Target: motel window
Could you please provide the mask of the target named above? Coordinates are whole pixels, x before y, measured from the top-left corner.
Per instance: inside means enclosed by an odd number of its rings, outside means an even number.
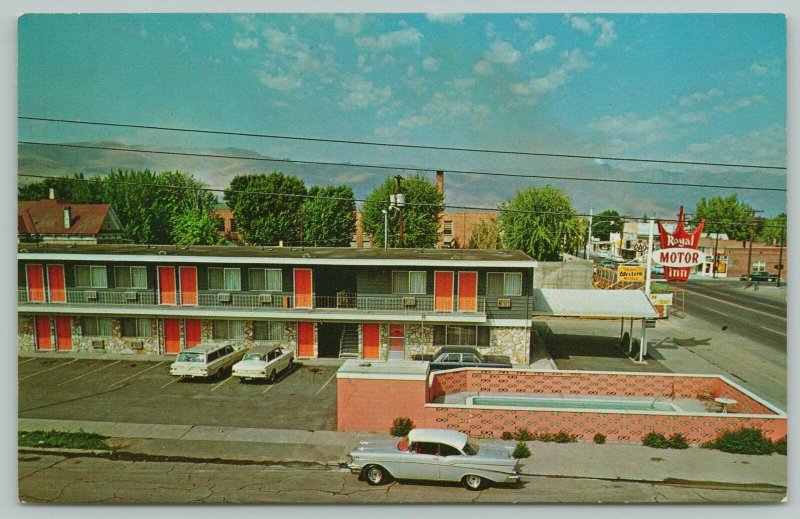
[[[766,261],[754,261],[752,265],[752,271],[753,273],[762,272],[766,272]]]
[[[249,269],[249,290],[254,291],[282,291],[282,271],[279,269]]]
[[[279,341],[283,339],[284,323],[277,321],[254,321],[253,326],[254,340],[273,341]]]
[[[115,286],[119,288],[124,288],[147,289],[147,278],[146,267],[142,266],[123,267],[114,267],[115,277]]]
[[[407,294],[426,294],[426,273],[423,271],[393,271],[392,288],[392,293]]]
[[[76,287],[97,288],[107,288],[107,281],[106,266],[99,266],[79,265],[75,267]]]
[[[442,345],[449,346],[489,346],[489,327],[483,326],[438,325],[434,325],[434,345],[440,346]]]
[[[82,335],[86,337],[112,337],[112,323],[111,318],[95,317],[85,317],[81,319],[81,325]]]
[[[215,340],[245,339],[244,321],[236,320],[214,320],[212,323],[212,338]]]
[[[139,338],[152,336],[152,319],[146,318],[121,318],[121,337],[134,337]]]
[[[509,273],[502,273],[490,272],[487,276],[487,295],[518,296],[522,296],[522,273],[511,272]]]
[[[209,275],[209,289],[214,290],[228,290],[237,291],[241,290],[241,283],[240,268],[226,268],[212,267],[208,269]]]
[[[443,226],[443,234],[446,236],[452,236],[453,232],[453,222],[451,221],[444,221]]]

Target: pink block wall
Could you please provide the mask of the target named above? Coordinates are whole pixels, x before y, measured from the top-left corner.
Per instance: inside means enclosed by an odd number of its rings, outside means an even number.
[[[395,417],[410,417],[419,428],[425,422],[426,384],[424,380],[385,380],[349,378],[339,378],[337,382],[338,408],[338,431],[349,431],[389,432]]]

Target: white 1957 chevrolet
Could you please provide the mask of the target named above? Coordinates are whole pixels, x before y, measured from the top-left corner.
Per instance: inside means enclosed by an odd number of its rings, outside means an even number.
[[[349,454],[347,465],[351,472],[366,480],[370,485],[379,485],[393,479],[411,479],[461,482],[468,490],[480,490],[490,482],[499,483],[517,483],[520,477],[519,462],[511,456],[512,449],[498,445],[479,445],[461,432],[443,429],[414,429],[405,437],[399,440],[380,440],[360,442],[358,448]]]

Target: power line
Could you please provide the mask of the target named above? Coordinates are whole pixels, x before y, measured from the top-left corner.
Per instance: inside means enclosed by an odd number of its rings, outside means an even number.
[[[669,160],[657,159],[575,154],[491,149],[392,143],[383,142],[296,136],[212,130],[148,125],[143,125],[90,121],[24,116],[17,117],[24,120],[100,126],[111,127],[155,130],[229,136],[238,136],[327,143],[363,145],[399,148],[469,152],[491,154],[583,159],[633,162],[708,166],[721,167],[786,170],[787,166],[732,163]]]
[[[300,164],[365,168],[399,171],[426,171],[430,172],[439,171],[445,171],[451,174],[460,174],[523,178],[532,178],[554,180],[594,182],[646,185],[660,185],[674,187],[695,187],[725,189],[786,192],[786,188],[779,188],[691,183],[668,182],[584,177],[569,177],[550,175],[520,174],[496,172],[457,170],[438,168],[407,167],[356,163],[283,159],[202,153],[127,148],[123,147],[25,141],[17,141],[22,144],[69,148],[86,149],[167,155],[230,159]]]
[[[19,174],[18,176],[29,178],[92,182],[107,182],[119,185],[131,185],[139,187],[148,187],[224,193],[225,189],[219,188],[164,184],[153,182],[139,182],[112,180],[98,176],[85,178],[65,177],[50,175]],[[598,215],[594,215],[565,211],[537,211],[513,209],[508,208],[456,205],[422,203],[406,201],[405,205],[415,207],[441,207],[445,209],[456,209],[477,210],[491,212],[579,217],[586,218],[590,216],[598,219]],[[384,203],[388,204],[388,200],[373,200],[343,197],[291,193],[226,189],[229,193],[311,199],[360,202],[366,204]],[[742,227],[747,225],[756,226],[757,222],[747,224],[713,221],[705,221],[706,225],[718,224]],[[641,221],[647,221],[649,218],[620,215],[612,218]],[[762,228],[786,228],[785,225],[764,224]],[[679,222],[675,219],[656,218],[663,222]],[[608,218],[603,215],[599,218]]]

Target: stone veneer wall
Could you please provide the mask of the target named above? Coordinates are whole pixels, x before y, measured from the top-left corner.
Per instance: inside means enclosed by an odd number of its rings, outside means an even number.
[[[529,364],[530,340],[530,329],[522,327],[490,327],[490,343],[489,350],[484,352],[493,355],[504,355],[509,357],[512,364]]]
[[[31,316],[18,316],[18,323],[17,337],[18,345],[18,351],[23,352],[36,351],[34,327],[34,318]]]
[[[433,327],[428,325],[416,324],[405,324],[405,330],[406,352],[406,358],[409,359],[419,358],[423,355],[433,355],[437,349],[433,345]]]

